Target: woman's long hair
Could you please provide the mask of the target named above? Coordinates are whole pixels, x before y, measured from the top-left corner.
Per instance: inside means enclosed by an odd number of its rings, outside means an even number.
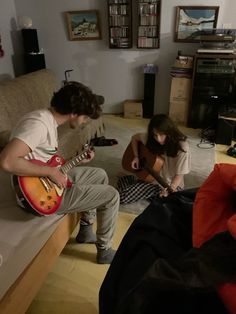
[[[185,141],[187,137],[180,131],[174,123],[167,115],[163,114],[158,114],[153,116],[149,123],[148,128],[147,148],[152,152],[159,155],[166,153],[166,155],[172,157],[176,157],[179,151],[183,151],[180,141]],[[154,131],[166,135],[166,140],[164,145],[159,144],[154,137]]]

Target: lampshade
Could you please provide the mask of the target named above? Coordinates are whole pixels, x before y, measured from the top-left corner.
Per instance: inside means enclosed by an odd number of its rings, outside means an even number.
[[[26,16],[23,16],[19,17],[19,27],[21,28],[25,28],[27,29],[32,27],[32,19],[30,17]]]

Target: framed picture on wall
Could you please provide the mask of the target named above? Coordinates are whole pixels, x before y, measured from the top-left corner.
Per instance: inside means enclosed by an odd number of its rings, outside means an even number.
[[[101,39],[101,33],[99,19],[99,14],[97,10],[86,10],[88,11],[83,10],[85,11],[72,11],[66,12],[66,16],[68,32],[70,41],[71,40],[94,40]]]
[[[175,33],[174,41],[178,42],[199,42],[201,33],[204,30],[213,30],[217,25],[218,14],[219,10],[219,6],[177,6],[176,9]]]

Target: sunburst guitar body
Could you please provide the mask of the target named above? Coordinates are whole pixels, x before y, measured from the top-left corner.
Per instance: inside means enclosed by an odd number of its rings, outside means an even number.
[[[18,176],[13,176],[13,182],[14,186],[18,199],[22,205],[26,210],[39,215],[51,215],[57,211],[61,203],[63,195],[65,189],[59,187],[52,181],[47,177]],[[91,151],[91,147],[87,147],[83,152],[72,159],[66,162],[61,156],[55,155],[46,163],[38,160],[30,160],[30,162],[38,165],[54,167],[59,167],[61,171],[65,174],[74,167],[78,165],[82,160],[87,158],[90,151]],[[68,189],[71,185],[71,182],[68,179],[67,184]]]
[[[139,179],[150,183],[154,181],[155,179],[153,175],[142,165],[140,169],[134,169],[131,167],[131,163],[134,158],[134,155],[132,147],[130,143],[127,147],[123,155],[122,162],[122,167],[126,170],[130,172],[135,173]],[[140,162],[143,163],[145,160],[145,164],[149,166],[149,169],[152,169],[155,173],[159,173],[163,165],[164,161],[162,157],[152,153],[142,142],[138,142],[138,153]]]
[[[144,181],[150,183],[156,180],[162,188],[166,189],[170,193],[174,193],[171,187],[159,174],[164,162],[163,158],[157,155],[152,153],[142,142],[138,142],[138,154],[140,165],[140,169],[134,169],[131,167],[131,163],[134,158],[134,155],[131,143],[127,146],[122,159],[122,167],[126,170],[130,172],[135,173],[139,179]]]

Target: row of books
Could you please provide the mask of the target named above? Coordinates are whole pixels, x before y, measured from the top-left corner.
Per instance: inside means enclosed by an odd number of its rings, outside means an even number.
[[[147,37],[156,37],[158,36],[158,32],[156,26],[140,26],[138,29],[138,36]]]
[[[129,31],[128,27],[111,27],[110,30],[110,36],[115,38],[124,37],[128,37],[129,33]]]
[[[173,77],[180,77],[191,78],[192,76],[192,68],[181,68],[173,66],[174,67],[171,67],[170,75]]]
[[[114,15],[109,17],[111,27],[112,26],[125,26],[129,25],[129,18],[127,16],[119,15]]]
[[[116,5],[113,4],[109,6],[109,11],[110,15],[117,15],[121,14],[122,15],[126,15],[128,13],[127,10],[127,5]]]
[[[157,13],[157,10],[159,6],[156,4],[152,4],[146,3],[144,4],[139,4],[139,11],[140,15],[145,14],[153,14]]]
[[[157,25],[159,21],[159,19],[157,15],[146,15],[148,16],[144,15],[146,16],[140,16],[140,25],[144,26],[149,25]]]
[[[159,46],[159,38],[151,38],[143,37],[139,37],[138,40],[138,47],[141,48],[158,48]]]
[[[130,46],[130,42],[128,38],[111,38],[110,41],[110,43],[112,47],[123,48],[129,48]]]
[[[139,0],[139,3],[158,3],[161,1],[159,0]]]
[[[109,4],[129,4],[129,1],[125,0],[109,0]]]

